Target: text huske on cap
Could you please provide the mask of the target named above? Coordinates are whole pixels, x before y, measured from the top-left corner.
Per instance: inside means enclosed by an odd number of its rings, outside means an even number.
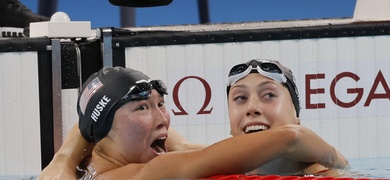
[[[98,119],[101,114],[101,113],[109,102],[111,101],[110,97],[109,99],[105,94],[100,100],[98,104],[95,107],[91,115],[92,121],[93,119],[96,123]]]

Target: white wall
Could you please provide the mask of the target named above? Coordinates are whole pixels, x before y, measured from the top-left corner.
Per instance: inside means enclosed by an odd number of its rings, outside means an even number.
[[[77,105],[77,101],[79,93],[78,94],[78,89],[63,89],[62,92],[61,102],[62,104],[62,120],[63,118],[62,125],[62,140],[63,142],[70,129],[76,124],[74,123],[78,123]]]
[[[354,11],[353,18],[356,21],[386,21],[390,20],[390,10],[389,12],[390,5],[390,1],[386,0],[357,0],[356,3]]]
[[[143,71],[152,78],[164,80],[169,88],[168,107],[171,114],[172,126],[190,141],[200,143],[211,144],[229,136],[230,129],[228,121],[226,95],[226,75],[233,65],[255,58],[276,59],[294,71],[301,96],[301,124],[312,129],[349,158],[374,157],[381,157],[390,156],[390,144],[386,143],[390,137],[388,129],[390,125],[390,92],[389,88],[390,80],[390,36],[370,36],[370,37],[314,39],[208,44],[180,45],[139,47],[126,48],[127,66]],[[21,175],[38,175],[41,168],[39,99],[38,69],[37,56],[36,52],[14,52],[0,54],[0,176]],[[62,104],[63,132],[64,136],[77,120],[76,104],[77,100],[77,89],[62,90]],[[362,89],[362,97],[348,108],[341,107],[331,100],[331,90],[335,90],[337,99],[344,102],[351,102],[356,98],[356,94],[347,92],[347,89]],[[350,78],[341,78],[332,89],[331,85],[336,76],[347,71],[360,79],[356,81]],[[326,108],[314,109],[306,106],[307,102],[313,104],[324,103]],[[310,94],[307,89],[320,89],[324,88],[324,93]],[[178,102],[188,114],[184,115],[173,115],[179,111]],[[313,74],[324,75],[324,78],[308,79]],[[187,78],[175,92],[174,88],[184,77]],[[203,105],[206,114],[197,114]],[[206,93],[207,85],[210,86],[211,93]],[[210,102],[205,104],[208,94]],[[372,101],[366,105],[367,99]]]
[[[372,37],[338,38],[270,41],[235,43],[205,44],[134,47],[126,49],[126,66],[143,71],[152,78],[165,80],[169,89],[168,106],[171,113],[171,125],[192,142],[210,144],[229,136],[230,129],[228,121],[226,101],[226,89],[227,73],[233,65],[255,58],[275,59],[290,68],[295,74],[300,93],[301,105],[301,125],[308,126],[349,158],[374,157],[390,156],[390,143],[383,143],[390,138],[390,132],[386,130],[390,125],[390,92],[389,88],[390,80],[390,36],[370,36]],[[194,78],[188,79],[182,83],[178,91],[178,98],[183,108],[187,111],[189,115],[174,115],[173,111],[177,112],[178,108],[172,98],[174,86],[183,78],[189,76],[196,76],[205,80],[211,86],[211,99],[205,111],[213,108],[210,114],[196,115],[205,102],[205,89],[201,82]],[[356,81],[351,78],[341,78],[332,89],[331,84],[337,74],[349,72],[361,78]],[[349,108],[341,107],[332,101],[330,90],[335,90],[337,99],[343,102],[349,102],[353,101]],[[356,94],[347,93],[347,89],[358,88],[363,88],[361,101],[354,101]],[[306,106],[306,102],[314,104],[325,103],[325,108],[314,109]],[[324,89],[324,93],[311,94],[305,89]],[[323,74],[325,78],[310,79],[310,74]],[[368,106],[364,105],[367,99],[372,99]],[[374,87],[374,81],[377,77],[378,85]],[[385,97],[374,98],[375,94]],[[367,97],[373,89],[371,98]],[[384,77],[380,78],[379,70]],[[306,83],[307,78],[311,84]],[[311,98],[306,100],[306,96]]]
[[[18,52],[16,53],[0,53],[0,176],[23,175],[35,175],[39,173],[41,169],[40,130],[39,101],[38,67],[37,58],[37,53],[33,52]]]

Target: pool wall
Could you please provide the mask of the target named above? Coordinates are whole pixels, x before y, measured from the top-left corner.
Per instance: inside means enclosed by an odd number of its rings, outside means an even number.
[[[80,84],[92,73],[104,66],[125,66],[140,70],[154,79],[163,79],[169,88],[168,101],[167,105],[171,114],[171,125],[191,142],[211,144],[230,136],[229,119],[227,113],[226,90],[226,75],[233,65],[256,58],[271,59],[278,60],[294,72],[300,94],[301,106],[301,124],[310,128],[335,147],[348,158],[373,158],[390,156],[390,144],[386,143],[390,137],[388,129],[390,125],[390,70],[390,22],[355,22],[351,19],[323,19],[314,20],[183,26],[153,27],[120,29],[110,28],[100,28],[101,35],[90,39],[61,41],[48,38],[0,39],[0,129],[0,176],[25,175],[38,174],[41,168],[45,167],[61,144],[64,137],[77,120],[76,103]]]

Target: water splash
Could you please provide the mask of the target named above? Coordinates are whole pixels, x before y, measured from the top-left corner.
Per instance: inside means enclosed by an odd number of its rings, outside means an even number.
[[[83,175],[80,179],[79,177],[79,180],[91,180],[94,176],[96,174],[96,170],[91,166],[95,163],[92,162],[88,165],[86,170],[82,169],[77,166],[77,170],[82,173],[83,173]]]

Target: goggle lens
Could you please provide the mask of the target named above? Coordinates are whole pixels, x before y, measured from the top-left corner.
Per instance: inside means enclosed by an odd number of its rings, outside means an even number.
[[[151,83],[154,89],[156,89],[160,95],[166,94],[164,95],[167,95],[168,94],[167,89],[167,88],[164,82],[160,80],[155,80],[151,81]]]
[[[235,66],[234,66],[229,73],[228,77],[229,76],[232,76],[238,74],[239,74],[245,71],[249,66],[248,64],[240,64]]]
[[[139,100],[143,100],[148,98],[151,94],[151,90],[154,89],[161,95],[167,94],[167,89],[165,84],[160,80],[153,80],[148,82],[146,81],[138,83],[130,89],[129,93],[122,98],[122,101],[125,102]]]
[[[259,63],[258,61],[258,64],[262,70],[267,71],[265,72],[276,73],[282,74],[282,72],[280,68],[275,64],[271,63]]]

